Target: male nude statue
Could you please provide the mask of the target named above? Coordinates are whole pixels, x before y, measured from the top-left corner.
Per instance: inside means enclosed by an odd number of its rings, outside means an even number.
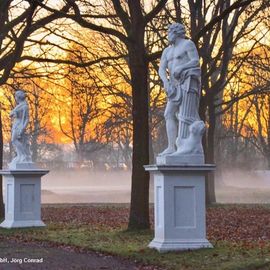
[[[201,84],[201,73],[198,53],[194,43],[192,41],[185,38],[185,29],[183,25],[179,23],[170,24],[168,31],[168,38],[170,45],[163,52],[161,59],[159,70],[159,75],[163,82],[167,97],[168,100],[164,115],[166,122],[166,129],[168,140],[168,147],[163,152],[158,155],[162,156],[171,155],[176,156],[181,154],[181,145],[189,135],[189,126],[196,121],[200,120],[198,112]],[[169,79],[167,75],[167,70],[169,74]]]

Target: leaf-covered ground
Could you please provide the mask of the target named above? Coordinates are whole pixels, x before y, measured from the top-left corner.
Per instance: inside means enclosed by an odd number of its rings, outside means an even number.
[[[207,228],[208,238],[213,241],[220,240],[254,242],[252,241],[260,242],[270,240],[270,208],[261,206],[252,205],[250,206],[222,206],[212,207],[207,209]],[[44,222],[53,223],[55,222],[70,225],[75,224],[79,226],[86,225],[97,227],[109,227],[113,229],[122,228],[126,228],[128,221],[129,211],[129,207],[119,206],[100,207],[92,206],[73,206],[69,207],[44,207],[42,213]],[[151,211],[151,222],[153,227],[153,211]]]
[[[216,206],[207,209],[207,237],[216,248],[209,249],[161,254],[146,247],[153,237],[153,231],[133,232],[125,231],[127,226],[129,211],[128,206],[118,205],[96,205],[74,206],[63,205],[65,206],[45,207],[42,210],[43,221],[47,224],[47,228],[32,229],[0,230],[0,241],[13,241],[17,243],[38,243],[43,246],[59,247],[68,252],[87,253],[89,250],[111,255],[116,255],[120,258],[130,259],[130,269],[134,269],[134,262],[139,262],[145,265],[136,265],[137,269],[155,269],[155,265],[165,269],[194,269],[199,270],[224,269],[270,269],[270,208],[266,206],[241,206],[237,205],[227,206]],[[153,222],[153,212],[150,218]]]
[[[270,208],[266,207],[258,206],[248,206],[244,207],[234,206],[229,207],[219,207],[209,208],[207,212],[207,227],[208,235],[209,239],[216,241],[217,240],[222,240],[233,241],[237,242],[242,241],[248,243],[253,243],[255,242],[260,245],[264,242],[268,243],[270,239]]]

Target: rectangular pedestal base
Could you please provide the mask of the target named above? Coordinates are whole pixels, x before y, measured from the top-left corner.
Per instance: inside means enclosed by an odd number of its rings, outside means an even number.
[[[0,227],[5,228],[15,228],[32,227],[43,227],[47,226],[40,220],[40,221],[31,220],[23,221],[10,221],[6,220],[0,224]]]
[[[189,250],[205,248],[212,248],[212,246],[206,238],[205,202],[205,174],[209,171],[213,170],[214,166],[209,164],[169,165],[162,165],[158,164],[154,165],[145,166],[146,170],[154,173],[155,215],[155,235],[154,239],[148,247],[156,249],[160,252],[164,252],[182,250]]]
[[[4,170],[0,170],[0,174],[4,176],[5,196],[5,219],[0,225],[0,227],[6,228],[35,227],[44,227],[45,225],[41,219],[41,177],[47,173],[47,170],[37,169],[25,169]],[[31,163],[26,163],[30,166],[32,166]]]
[[[173,156],[167,155],[169,156],[159,156],[156,158],[157,164],[158,165],[176,165],[183,164],[181,165],[188,164],[204,164],[204,155],[200,154],[192,154],[186,155],[182,154],[184,155]]]
[[[151,248],[155,249],[162,253],[163,251],[163,253],[171,251],[190,250],[194,250],[204,248],[213,248],[212,244],[206,239],[183,240],[174,241],[176,240],[171,241],[167,240],[168,241],[161,241],[153,239],[155,240],[151,241],[148,247]]]

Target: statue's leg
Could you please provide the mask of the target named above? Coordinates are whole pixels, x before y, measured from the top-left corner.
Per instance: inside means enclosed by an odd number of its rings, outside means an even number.
[[[198,112],[199,106],[199,97],[196,90],[191,88],[188,92],[184,91],[183,93],[183,97],[179,112],[178,119],[179,120],[178,137],[176,142],[177,148],[177,150],[179,150],[183,141],[183,139],[187,138],[189,135],[189,126],[195,121],[200,119],[199,116]]]
[[[167,155],[172,153],[176,151],[176,147],[175,144],[177,136],[178,124],[178,122],[176,116],[177,111],[179,106],[177,102],[169,101],[168,100],[165,111],[164,116],[166,123],[166,129],[168,141],[168,147],[161,153],[158,155]]]
[[[23,150],[24,162],[32,162],[31,154],[30,149],[30,147],[28,135],[24,134],[22,138]]]
[[[16,166],[16,164],[25,162],[26,161],[25,157],[26,159],[25,153],[25,149],[24,145],[21,140],[17,139],[15,139],[15,135],[12,140],[12,144],[15,149],[16,155],[12,160],[10,164],[9,162],[9,167],[12,168]]]
[[[14,139],[12,143],[15,149],[16,154],[16,158],[15,156],[17,162],[20,162],[22,158],[22,146],[21,142],[17,139]]]

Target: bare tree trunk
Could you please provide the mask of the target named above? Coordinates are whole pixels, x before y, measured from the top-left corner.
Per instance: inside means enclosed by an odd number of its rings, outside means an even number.
[[[149,173],[145,171],[143,166],[149,164],[149,132],[148,109],[148,86],[147,82],[148,72],[148,64],[146,58],[144,43],[144,28],[135,25],[134,29],[136,38],[129,47],[129,64],[131,75],[133,103],[132,111],[133,117],[133,136],[132,179],[132,184],[130,214],[128,229],[146,229],[150,227],[149,218]]]
[[[3,134],[2,130],[3,126],[2,127],[2,122],[1,107],[0,109],[0,169],[4,168],[3,167]],[[2,175],[0,175],[0,219],[3,219],[4,217],[4,205],[3,198],[2,181]]]
[[[208,101],[209,125],[207,135],[207,146],[205,156],[206,154],[206,163],[210,163],[211,164],[215,162],[214,154],[214,150],[215,138],[214,139],[215,132],[215,128],[216,120],[214,102],[213,97],[210,97],[209,103]],[[206,180],[206,204],[216,203],[215,190],[215,177],[214,172],[212,172],[207,175]]]
[[[150,164],[154,164],[155,162],[154,152],[153,143],[153,116],[152,109],[150,105],[150,95],[151,97],[150,82],[151,80],[149,72],[148,73],[148,79],[147,77],[148,83],[148,106],[149,130],[149,162]],[[150,173],[150,178],[151,180],[152,176]]]
[[[145,171],[143,165],[147,165],[149,162],[149,145],[148,106],[148,94],[146,90],[147,88],[147,65],[142,56],[136,53],[130,53],[130,60],[131,62],[130,67],[132,79],[133,103],[132,114],[133,112],[133,136],[132,179],[132,186],[131,205],[130,212],[129,229],[136,227],[136,229],[141,228],[149,228],[149,173]]]
[[[36,133],[36,131],[35,129],[33,136],[32,135],[31,146],[32,158],[33,162],[36,162],[37,161],[38,153],[38,145]]]
[[[206,159],[206,163],[214,163],[214,137],[215,123],[214,104],[211,111],[206,102],[206,97],[201,97],[199,111],[200,117],[205,123],[206,119],[206,117],[207,107],[209,111],[209,126],[207,134],[208,135],[204,134],[202,142],[203,143],[204,151]],[[216,202],[215,193],[215,183],[214,172],[213,172],[206,174],[206,187],[205,191],[206,195],[206,204],[210,204]]]

